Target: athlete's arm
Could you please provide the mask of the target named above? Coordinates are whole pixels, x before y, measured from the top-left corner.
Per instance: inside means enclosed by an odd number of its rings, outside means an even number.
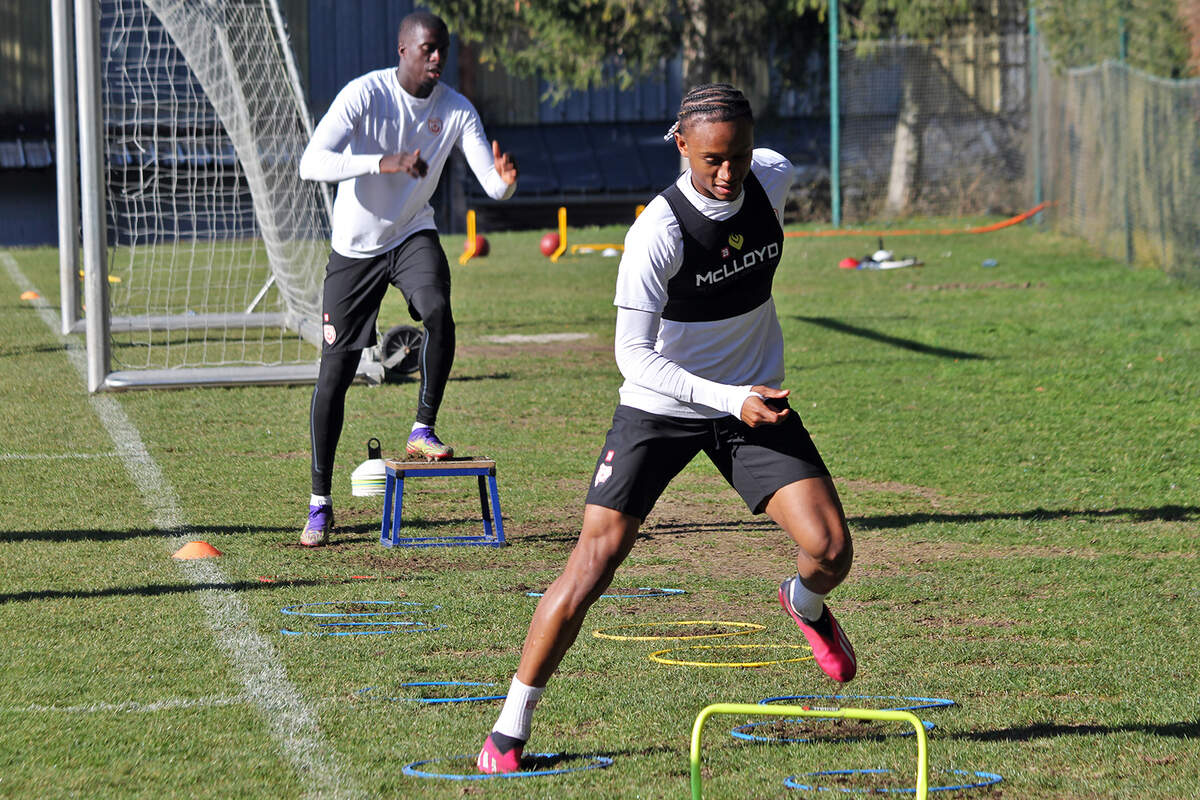
[[[326,182],[338,182],[363,175],[380,173],[381,156],[377,154],[351,154],[344,151],[353,134],[364,107],[364,99],[353,83],[339,93],[329,110],[319,123],[300,161],[299,172],[302,179]]]
[[[760,424],[774,424],[787,414],[787,410],[778,411],[767,405],[764,398],[787,397],[788,391],[762,386],[733,386],[719,383],[694,375],[654,349],[662,315],[656,313],[618,306],[615,339],[615,355],[618,368],[626,379],[643,387],[688,403],[698,403],[739,418],[753,427]]]
[[[496,200],[505,200],[511,197],[516,189],[517,171],[515,161],[509,155],[500,153],[498,143],[489,143],[483,133],[483,127],[478,114],[473,107],[468,107],[466,114],[467,118],[460,137],[459,146],[466,158],[469,166],[488,196]],[[507,172],[507,177],[500,172],[501,167]]]

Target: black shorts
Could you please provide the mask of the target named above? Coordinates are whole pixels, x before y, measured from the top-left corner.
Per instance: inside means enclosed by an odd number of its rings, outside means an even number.
[[[389,284],[399,289],[409,304],[410,316],[419,320],[411,304],[412,294],[420,288],[433,287],[443,290],[448,298],[450,291],[450,267],[436,231],[424,230],[413,234],[396,247],[378,256],[360,259],[350,258],[331,251],[325,279],[322,309],[323,352],[332,353],[364,349],[376,344],[376,321],[381,302]]]
[[[799,480],[830,475],[800,418],[794,411],[779,425],[751,427],[730,415],[713,420],[679,418],[653,414],[620,404],[615,412],[589,488],[586,503],[610,508],[644,520],[669,483],[702,449],[754,514],[762,513],[767,500],[780,488]]]

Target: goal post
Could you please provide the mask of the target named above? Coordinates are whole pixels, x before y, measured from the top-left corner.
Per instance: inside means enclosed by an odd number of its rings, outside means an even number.
[[[321,338],[321,292],[328,249],[331,204],[328,185],[300,180],[297,166],[313,129],[276,0],[75,0],[75,88],[56,81],[56,94],[77,91],[85,317],[71,329],[87,333],[89,390],[314,382],[317,375]],[[377,383],[383,374],[377,359],[365,356],[358,378]],[[75,240],[60,235],[60,249],[75,247]]]

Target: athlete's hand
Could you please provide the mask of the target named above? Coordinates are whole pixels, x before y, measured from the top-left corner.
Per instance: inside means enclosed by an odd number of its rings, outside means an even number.
[[[741,411],[741,420],[751,427],[757,427],[761,425],[774,425],[780,423],[791,413],[786,404],[785,398],[790,394],[790,390],[777,389],[761,385],[752,386],[751,391],[755,393],[748,397],[743,403]]]
[[[380,173],[385,174],[403,172],[414,178],[424,178],[428,171],[428,164],[420,156],[420,150],[418,149],[410,153],[400,153],[383,156],[380,161]]]
[[[497,172],[507,185],[511,185],[516,182],[518,175],[518,170],[515,158],[508,153],[502,153],[498,141],[492,140],[492,146],[495,168]]]

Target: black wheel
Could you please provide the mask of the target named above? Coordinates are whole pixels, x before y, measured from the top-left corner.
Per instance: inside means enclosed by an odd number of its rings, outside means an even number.
[[[422,329],[407,325],[398,325],[388,330],[383,336],[381,342],[381,356],[385,380],[398,381],[418,371],[420,350],[425,335]]]

